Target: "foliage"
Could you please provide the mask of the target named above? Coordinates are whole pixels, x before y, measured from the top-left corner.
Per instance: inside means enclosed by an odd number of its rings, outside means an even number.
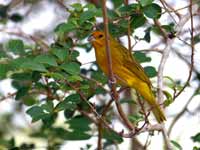
[[[89,52],[93,49],[90,44],[84,40],[90,35],[95,25],[97,29],[103,30],[102,24],[97,21],[100,18],[102,18],[102,9],[90,3],[83,5],[79,3],[75,3],[67,7],[66,11],[70,16],[56,27],[53,34],[56,38],[53,42],[47,44],[48,51],[45,51],[44,44],[39,40],[33,40],[34,44],[20,38],[12,39],[4,43],[0,44],[0,80],[11,79],[12,87],[15,88],[14,98],[19,110],[25,107],[27,116],[31,117],[32,123],[40,123],[39,127],[35,130],[30,130],[28,136],[32,138],[43,138],[48,144],[49,149],[62,145],[65,141],[76,140],[85,140],[94,138],[97,133],[98,125],[89,118],[94,115],[91,106],[100,114],[104,111],[108,93],[104,86],[108,82],[106,77],[95,63],[91,63],[89,68],[84,68],[78,58],[80,54],[79,48]],[[151,35],[153,32],[157,36],[163,35],[161,29],[169,33],[175,33],[174,23],[164,24],[159,27],[148,22],[156,21],[162,17],[162,9],[161,4],[157,3],[152,0],[141,0],[136,3],[132,3],[124,6],[123,1],[114,1],[114,8],[108,10],[109,24],[110,33],[117,39],[128,34],[127,29],[130,24],[130,34],[135,34],[136,29],[142,29],[145,34],[141,38],[141,35],[135,36],[135,41],[151,42]],[[0,148],[21,149],[32,149],[36,147],[34,143],[23,143],[20,145],[16,145],[14,136],[8,139],[7,133],[0,129]],[[15,23],[19,23],[26,17],[18,13],[9,14],[10,3],[6,6],[0,5],[0,20],[1,24],[7,24],[11,21]],[[114,132],[103,128],[102,133],[104,147],[115,145],[123,142],[123,138]],[[145,52],[136,52],[132,55],[142,64],[151,62],[151,58]],[[144,114],[138,112],[135,114],[131,114],[127,117],[135,124],[137,124],[141,121],[144,121]],[[144,69],[147,75],[152,78],[157,76],[157,69],[153,66],[147,65]],[[167,99],[164,103],[166,107],[173,102],[172,94],[164,90]],[[171,83],[167,86],[172,89],[180,90],[181,86],[171,79],[169,79]],[[112,107],[105,117],[108,122],[113,121],[111,116],[114,112]],[[95,105],[89,101],[97,95],[101,95],[99,102]],[[64,119],[62,125],[56,126],[56,122],[63,113]],[[178,149],[182,149],[181,145],[174,141],[170,142]],[[199,142],[199,133],[191,138],[195,142]],[[134,101],[128,100],[121,103],[129,104]],[[11,116],[6,116],[7,121],[10,122]],[[92,145],[87,145],[88,150]],[[198,42],[198,36],[194,40]],[[126,19],[129,15],[129,21]],[[137,104],[134,100],[136,106]]]

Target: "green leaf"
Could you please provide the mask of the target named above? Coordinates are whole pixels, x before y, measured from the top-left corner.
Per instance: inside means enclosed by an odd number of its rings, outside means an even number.
[[[25,112],[30,115],[32,118],[32,122],[35,122],[43,118],[47,117],[48,114],[45,113],[41,107],[37,106],[34,106],[32,107]]]
[[[200,147],[194,146],[192,150],[200,150]]]
[[[84,8],[88,8],[86,9],[91,10],[96,9],[95,5],[91,3],[89,3],[85,5]]]
[[[42,121],[45,128],[49,128],[52,127],[52,126],[56,119],[57,115],[54,113],[55,114],[50,113],[48,114],[46,114],[45,117],[42,118]]]
[[[200,143],[200,133],[195,134],[197,135],[191,137],[191,139],[194,141],[192,142],[196,142]]]
[[[124,1],[122,0],[115,0],[111,2],[113,3],[115,7],[113,8],[116,8],[123,4]]]
[[[142,115],[138,114],[131,114],[133,115],[129,115],[128,118],[131,122],[136,123],[137,123],[144,120]]]
[[[113,24],[109,23],[109,30],[110,34],[114,36],[115,37],[119,37],[125,35],[126,35],[127,30],[127,26],[126,28],[121,28],[123,27],[119,28],[119,25],[115,24]]]
[[[67,56],[68,58],[69,53],[66,49],[52,48],[52,53],[57,57],[61,60],[59,61],[63,61],[66,60]]]
[[[70,95],[66,98],[65,99],[66,101],[71,102],[77,103],[77,104],[81,102],[81,99],[79,94],[73,94],[71,95]]]
[[[122,143],[123,141],[122,137],[121,137],[112,131],[108,130],[104,128],[103,131],[103,138],[104,138],[115,143]]]
[[[103,84],[107,83],[107,77],[104,75],[103,74],[101,71],[93,71],[91,75],[92,78],[98,81]]]
[[[140,0],[139,2],[143,7],[152,3],[154,0]]]
[[[13,80],[12,82],[12,86],[16,89],[18,90],[24,87],[28,87],[30,84],[30,82],[24,81],[23,82],[19,80]]]
[[[198,34],[194,36],[194,44],[196,44],[200,42],[200,34]]]
[[[64,138],[66,140],[86,140],[92,138],[90,137],[92,136],[87,133],[74,131],[73,132],[69,132],[65,133]]]
[[[75,108],[76,110],[77,104],[79,104],[81,101],[80,96],[77,94],[71,94],[73,95],[69,95],[66,99],[65,97],[65,100],[61,102],[56,105],[55,110],[56,112],[61,111],[67,109],[73,111]]]
[[[8,43],[7,47],[8,49],[9,50],[15,54],[24,54],[24,44],[22,40],[10,40]]]
[[[182,150],[183,149],[180,144],[173,140],[170,141],[177,149]]]
[[[0,43],[0,58],[6,58],[7,56],[6,52],[3,50],[3,47]]]
[[[0,64],[0,79],[2,79],[6,78],[7,73],[10,69],[8,64]]]
[[[22,101],[24,105],[29,106],[31,106],[36,103],[37,100],[35,99],[37,98],[32,95],[26,95],[22,97]]]
[[[157,4],[153,3],[149,5],[148,5],[143,8],[144,14],[148,17],[152,19],[159,19],[161,16],[162,11],[161,7]]]
[[[69,128],[79,132],[79,131],[82,132],[90,131],[90,129],[91,129],[89,125],[91,124],[91,122],[88,118],[81,116],[77,116],[67,121],[66,123],[69,124]]]
[[[69,76],[68,75],[67,80],[70,82],[83,81],[83,79],[78,75],[71,75],[73,76]]]
[[[94,10],[89,10],[87,11],[86,11],[82,13],[81,12],[80,19],[80,24],[82,24],[86,21],[90,19],[95,17],[95,15],[96,15]]]
[[[28,93],[29,87],[23,87],[21,88],[17,91],[15,99],[18,100],[24,96]]]
[[[2,18],[6,18],[7,16],[8,11],[10,7],[10,5],[0,5],[0,17]]]
[[[122,20],[121,20],[118,22],[119,26],[123,28],[127,28],[128,24],[128,21],[124,19]]]
[[[164,80],[166,85],[173,90],[175,89],[173,88],[177,88],[176,82],[170,77],[168,76],[164,76]],[[167,80],[166,81],[166,79],[167,79]]]
[[[95,16],[98,17],[102,17],[103,16],[102,9],[101,8],[97,8],[95,11]]]
[[[108,18],[112,19],[116,19],[120,16],[119,15],[115,10],[108,9],[107,14],[108,12],[107,16],[108,14]]]
[[[75,3],[70,6],[75,9],[75,10],[79,12],[83,10],[83,8],[81,4],[79,3]]]
[[[59,25],[58,24],[57,30],[58,28],[58,32],[65,33],[72,31],[75,29],[76,29],[76,25],[71,22],[67,22],[69,23],[63,23]]]
[[[151,27],[147,28],[145,31],[145,35],[143,39],[147,42],[150,43],[151,39],[150,33],[151,31]]]
[[[64,115],[66,119],[68,119],[72,118],[75,112],[74,110],[70,110],[66,109],[65,111],[64,109]]]
[[[144,25],[146,21],[146,19],[143,14],[140,14],[136,15],[132,15],[131,20],[131,24],[130,24],[132,28],[134,28],[135,29]]]
[[[18,58],[11,60],[10,64],[9,64],[13,70],[16,69],[22,69],[21,66],[23,63],[31,61],[29,60],[33,58],[22,57],[18,57]]]
[[[44,66],[44,65],[34,61],[30,61],[22,63],[20,67],[23,69],[29,69],[35,71],[47,72],[47,70]]]
[[[65,63],[60,66],[60,68],[64,70],[68,73],[72,75],[76,75],[80,74],[80,65],[79,64],[74,62],[69,62],[71,63]]]
[[[70,132],[65,130],[65,129],[60,128],[56,128],[54,129],[53,130],[53,131],[56,137],[59,137],[65,140],[86,140],[92,137],[91,136],[91,135],[88,134],[83,132],[74,131]]]
[[[95,93],[98,94],[106,94],[107,93],[103,88],[99,87],[98,87],[95,89]]]
[[[16,150],[12,148],[14,148],[16,143],[15,144],[15,139],[13,138],[7,138],[9,139],[5,138],[7,139],[1,138],[0,141],[1,149],[4,150],[8,149],[11,150]]]
[[[52,73],[47,73],[46,75],[51,77],[57,80],[61,80],[66,78],[64,75],[58,72],[50,72]]]
[[[49,66],[57,66],[57,63],[54,57],[49,55],[43,54],[44,55],[40,55],[35,58],[34,61],[39,63],[51,65]]]
[[[32,81],[35,82],[39,81],[40,80],[42,76],[40,72],[36,71],[35,71],[31,73],[33,74],[32,75],[31,78],[32,76]]]
[[[167,99],[164,101],[164,106],[166,107],[170,105],[172,102],[173,104],[173,100],[172,96],[168,91],[164,90],[163,91],[163,92]]]
[[[136,10],[139,10],[140,8],[139,4],[128,4],[130,5],[125,5],[119,8],[118,10],[121,14],[121,16],[130,14],[134,14],[132,13]]]
[[[14,22],[18,22],[22,21],[23,17],[22,15],[18,13],[15,13],[13,14],[8,18]]]
[[[74,49],[70,55],[71,60],[74,60],[75,61],[79,55],[79,52],[75,50]]]
[[[151,66],[146,66],[148,67],[144,67],[144,70],[148,77],[151,78],[156,76],[157,74],[157,72],[155,68]]]
[[[126,103],[127,104],[137,104],[137,102],[135,100],[126,98],[124,98],[120,100],[121,105],[122,104]]]
[[[51,113],[53,112],[54,106],[53,102],[50,100],[49,99],[46,103],[41,105],[41,109],[42,108],[48,112]]]
[[[174,27],[175,25],[172,23],[171,23],[167,25],[162,25],[161,28],[165,30],[169,35],[169,37],[171,33],[171,36],[174,36],[175,37],[176,36],[175,33],[176,33]],[[152,31],[157,34],[160,35],[162,35],[162,31],[161,30],[158,26],[154,25],[153,27],[152,25]],[[171,37],[172,38],[174,37]]]
[[[32,78],[32,73],[28,72],[19,72],[21,73],[16,73],[12,74],[11,78],[15,80],[23,81],[27,80],[31,80]]]
[[[134,52],[134,54],[133,54],[137,61],[141,63],[146,62],[150,62],[151,61],[151,57],[146,56],[146,54],[142,52],[141,52],[137,51],[139,52]]]

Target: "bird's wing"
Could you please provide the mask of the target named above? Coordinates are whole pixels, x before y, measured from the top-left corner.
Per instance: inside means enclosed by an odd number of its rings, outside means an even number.
[[[116,47],[119,47],[116,49],[123,51],[120,53],[124,55],[123,58],[122,62],[125,68],[126,68],[130,71],[141,80],[145,82],[149,85],[151,86],[151,83],[148,77],[145,73],[144,69],[142,67],[130,53],[125,47],[120,44]]]

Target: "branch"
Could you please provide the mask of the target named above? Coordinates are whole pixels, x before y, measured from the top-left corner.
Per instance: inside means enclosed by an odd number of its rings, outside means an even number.
[[[92,78],[90,78],[82,74],[80,76],[85,79],[86,79],[95,83],[96,85],[97,86],[101,88],[107,92],[107,93],[111,92],[109,91],[102,85],[103,84],[98,81]]]
[[[99,120],[98,127],[98,146],[97,150],[102,150],[102,124],[101,120]]]
[[[164,101],[164,96],[162,91],[163,89],[163,73],[165,64],[169,56],[172,45],[175,39],[174,37],[174,39],[170,39],[168,38],[166,42],[166,46],[164,50],[163,49],[163,54],[161,60],[158,70],[158,81],[157,79],[158,87],[158,102],[161,103]],[[177,30],[177,36],[181,33],[182,29],[185,24],[191,17],[191,13],[189,14],[187,14],[183,16],[181,16],[181,19],[180,19],[178,24],[177,25],[176,32]],[[164,124],[162,124],[162,131],[163,135],[166,145],[167,149],[172,149],[170,143],[169,138],[166,131]]]
[[[154,52],[161,53],[162,55],[163,51],[163,50],[156,48],[150,48],[146,49],[142,49],[134,50],[134,52],[140,51],[141,52]]]
[[[194,67],[194,44],[195,46],[194,37],[194,33],[193,20],[192,5],[192,0],[190,0],[190,4],[189,11],[191,23],[191,46],[190,44],[191,48],[191,63],[188,77],[186,82],[180,91],[175,95],[173,99],[175,100],[184,90],[188,85],[192,76],[192,72]]]
[[[0,98],[0,102],[1,102],[9,98],[11,98],[15,96],[17,92],[13,92],[15,93],[7,93],[9,94]]]
[[[110,83],[111,89],[112,97],[115,101],[117,108],[117,109],[119,113],[121,118],[122,118],[123,122],[129,129],[133,131],[135,130],[133,125],[132,124],[128,119],[123,111],[123,110],[119,102],[118,93],[117,93],[115,84],[116,80],[115,81],[114,75],[112,69],[112,62],[110,46],[110,42],[108,26],[107,7],[106,9],[106,0],[102,0],[103,17],[104,21],[104,28],[106,40],[105,39],[106,50],[107,60],[107,64],[109,76]]]
[[[37,44],[42,48],[44,52],[47,52],[49,49],[48,43],[47,45],[43,40],[38,37],[31,35],[29,35],[25,33],[22,31],[17,31],[19,32],[14,31],[10,31],[6,29],[0,29],[0,32],[2,32],[12,35],[18,36],[26,39],[31,40]]]
[[[164,0],[160,0],[161,3],[166,11],[169,15],[174,21],[175,23],[176,21],[170,12],[171,9],[171,13],[172,12],[176,14],[176,17],[177,15],[179,19],[181,16],[176,10],[172,7]],[[168,10],[169,7],[170,10]],[[168,8],[167,9],[167,7],[168,7]]]
[[[175,39],[176,38],[170,39],[168,38],[166,43],[166,47],[164,48],[160,64],[158,70],[158,77],[157,81],[158,85],[157,84],[158,88],[158,102],[161,103],[163,102],[163,97],[164,99],[162,91],[163,89],[163,73],[165,65],[166,62],[169,56],[170,51],[173,43]],[[182,29],[186,22],[190,19],[191,15],[189,14],[185,14],[187,15],[181,16],[181,18],[176,27],[177,35],[178,37],[182,30]]]
[[[128,18],[128,26],[127,30],[128,34],[127,33],[128,43],[128,49],[130,53],[130,55],[132,55],[131,50],[132,52],[131,47],[132,47],[131,44],[131,38],[130,37],[131,33],[130,20],[130,16],[126,18]],[[129,0],[124,0],[125,5],[128,5],[129,4]]]

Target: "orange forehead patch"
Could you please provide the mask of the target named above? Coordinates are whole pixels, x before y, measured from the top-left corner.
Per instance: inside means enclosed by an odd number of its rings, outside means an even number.
[[[104,35],[104,32],[100,31],[94,31],[93,33],[92,31],[92,35],[94,38],[98,38],[100,35]]]

